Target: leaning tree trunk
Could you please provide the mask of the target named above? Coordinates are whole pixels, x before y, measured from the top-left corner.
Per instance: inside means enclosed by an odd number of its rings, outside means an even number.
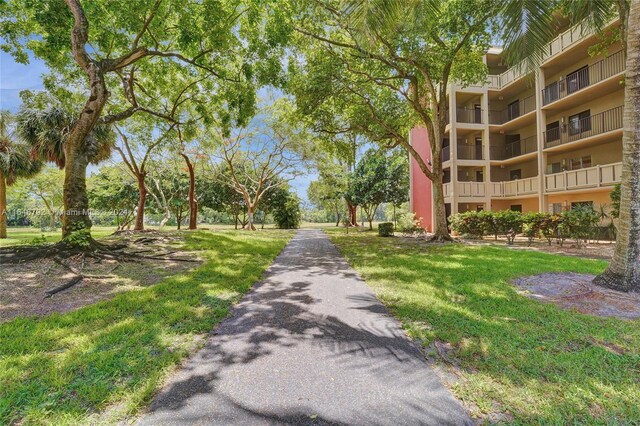
[[[7,214],[6,209],[7,205],[6,200],[6,181],[3,173],[0,169],[0,238],[7,238]]]
[[[349,219],[349,226],[359,227],[357,226],[359,226],[357,222],[357,205],[354,205],[349,202],[347,202],[348,211]]]
[[[140,231],[144,230],[144,215],[147,195],[147,191],[145,183],[145,176],[143,172],[137,176],[137,183],[139,194],[139,198],[137,207],[135,223],[134,227],[134,231]]]
[[[448,230],[446,219],[446,212],[444,199],[443,182],[443,177],[442,173],[435,173],[432,180],[432,184],[434,201],[434,208],[435,218],[433,232],[434,233],[433,238],[437,240],[452,240]]]
[[[624,122],[623,145],[623,163],[619,217],[615,250],[614,255],[606,271],[593,280],[596,284],[622,291],[640,291],[640,120],[639,116],[640,112],[640,0],[632,0],[629,15],[629,20],[627,28],[627,56],[625,82]]]
[[[186,154],[182,153],[180,155],[184,158],[188,168],[190,182],[189,191],[189,205],[190,209],[189,218],[189,228],[187,229],[193,230],[197,229],[197,216],[198,210],[197,201],[195,195],[195,176],[194,169],[193,165]]]

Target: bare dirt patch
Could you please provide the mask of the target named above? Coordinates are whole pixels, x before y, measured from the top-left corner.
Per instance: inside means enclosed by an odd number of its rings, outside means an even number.
[[[501,246],[516,250],[525,250],[538,251],[556,254],[596,259],[603,259],[607,260],[612,257],[615,249],[615,243],[609,242],[590,242],[579,247],[572,241],[565,241],[562,246],[556,242],[552,242],[551,246],[546,241],[538,240],[534,241],[530,247],[526,238],[517,236],[514,245],[507,245],[506,238],[500,238],[497,240],[487,238],[482,240],[464,240],[465,244],[476,245],[494,245]]]
[[[56,312],[65,312],[77,309],[86,305],[109,299],[121,292],[143,288],[157,283],[166,277],[183,272],[198,266],[201,262],[185,262],[180,260],[188,256],[192,261],[196,256],[181,250],[182,238],[179,234],[167,234],[155,232],[146,232],[142,235],[130,234],[119,234],[100,240],[105,243],[127,243],[127,248],[124,252],[143,254],[151,257],[163,255],[167,260],[138,258],[127,261],[112,259],[97,260],[84,256],[77,255],[56,261],[50,257],[18,264],[3,264],[0,273],[0,322],[8,321],[19,316],[44,315]],[[76,275],[73,271],[81,271],[83,278],[80,282],[67,289],[48,297],[47,293],[68,282]]]
[[[621,319],[635,319],[640,318],[640,293],[624,293],[600,287],[593,284],[593,275],[567,272],[569,273],[546,273],[538,275],[517,278],[513,282],[525,296],[547,303],[553,303],[562,308],[596,316],[607,317],[613,317]],[[616,351],[616,348],[607,347],[607,350]]]

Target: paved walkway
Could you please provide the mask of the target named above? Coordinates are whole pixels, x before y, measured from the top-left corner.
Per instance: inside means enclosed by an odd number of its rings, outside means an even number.
[[[141,419],[141,425],[173,424],[261,424],[438,425],[471,423],[463,409],[440,382],[419,351],[403,333],[397,321],[390,317],[382,305],[321,231],[301,230],[292,240],[271,266],[264,279],[236,308],[233,316],[221,324],[204,349],[194,355],[172,379],[152,404],[152,412]]]

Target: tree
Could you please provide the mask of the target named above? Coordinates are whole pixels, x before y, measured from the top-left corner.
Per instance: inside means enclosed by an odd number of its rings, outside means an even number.
[[[90,235],[91,222],[89,218],[85,182],[91,136],[98,124],[112,124],[126,119],[136,113],[146,113],[172,120],[165,112],[152,109],[145,96],[146,84],[153,85],[161,73],[162,65],[173,60],[219,81],[236,83],[235,90],[229,92],[228,111],[240,111],[237,115],[242,120],[252,115],[255,95],[253,83],[260,80],[265,81],[279,71],[279,61],[271,56],[277,49],[281,36],[265,28],[260,16],[271,8],[262,2],[235,0],[194,2],[190,1],[134,0],[119,3],[46,0],[38,2],[17,0],[3,5],[2,33],[4,42],[2,49],[8,51],[20,62],[27,63],[29,58],[26,48],[45,61],[52,71],[64,76],[67,84],[71,81],[83,82],[88,92],[84,106],[79,110],[65,137],[64,150],[66,164],[64,188],[65,211],[80,214],[65,214],[63,218],[63,237],[80,230]],[[123,109],[121,102],[108,103],[112,92],[127,103]]]
[[[443,187],[442,150],[448,112],[447,85],[454,80],[461,84],[477,83],[485,78],[486,70],[482,58],[489,45],[492,28],[489,24],[501,6],[501,2],[487,0],[456,2],[330,2],[309,2],[291,17],[291,25],[300,37],[295,39],[299,59],[291,67],[294,78],[289,86],[302,110],[314,118],[324,128],[336,134],[354,132],[365,135],[371,140],[388,147],[402,146],[414,158],[421,170],[433,183],[435,210],[434,239],[450,239],[446,223]],[[431,147],[431,159],[422,158],[411,145],[408,138],[410,128],[418,125],[426,127]],[[336,124],[332,117],[332,111],[343,111],[346,119]]]
[[[310,183],[307,191],[307,195],[310,201],[318,207],[331,211],[334,215],[336,222],[336,228],[340,225],[341,214],[343,210],[344,203],[343,199],[347,191],[347,175],[339,164],[333,163],[330,159],[325,159],[319,171],[319,179]]]
[[[384,201],[393,205],[393,219],[397,226],[395,212],[396,208],[409,200],[410,183],[409,172],[408,158],[400,152],[396,152],[388,159],[387,170],[387,175],[386,179],[387,183],[387,195]]]
[[[246,207],[248,220],[247,230],[255,230],[254,221],[254,215],[263,196],[270,190],[294,178],[300,173],[298,167],[301,163],[305,154],[305,146],[309,142],[306,135],[300,133],[286,121],[287,117],[278,114],[286,105],[286,101],[275,104],[269,111],[272,117],[265,119],[264,124],[256,123],[251,127],[237,130],[234,136],[227,139],[221,144],[219,158],[226,163],[230,173],[231,181],[227,182],[242,196]]]
[[[347,193],[349,198],[364,209],[371,230],[373,229],[372,224],[375,214],[379,205],[387,200],[388,194],[388,179],[387,158],[383,152],[371,149],[365,153],[363,157],[358,163],[349,180]]]
[[[261,228],[264,229],[266,218],[268,214],[273,212],[288,201],[290,190],[288,183],[278,185],[274,186],[269,190],[265,192],[260,205],[260,210],[262,214]]]
[[[62,187],[58,184],[64,179],[64,173],[56,167],[51,166],[47,166],[37,175],[23,184],[22,189],[29,196],[33,199],[41,201],[49,215],[49,228],[55,231],[57,220],[62,215],[63,199]]]
[[[512,64],[517,64],[526,59],[525,66],[540,64],[542,60],[544,49],[555,34],[552,20],[555,12],[561,12],[574,25],[578,23],[600,32],[615,14],[620,18],[620,29],[616,35],[622,42],[627,56],[625,80],[625,95],[623,125],[623,168],[620,195],[620,208],[614,255],[605,272],[595,278],[594,283],[621,291],[640,291],[640,111],[640,2],[636,0],[594,1],[578,0],[562,0],[558,2],[535,1],[519,2],[514,0],[508,2],[504,12],[504,35],[507,57]]]
[[[102,215],[106,214],[115,216],[117,230],[122,230],[129,227],[134,218],[135,207],[139,197],[135,181],[124,171],[122,167],[114,166],[100,168],[98,173],[89,178],[88,187],[89,189],[88,194],[92,207],[93,213]]]
[[[294,194],[289,192],[283,204],[282,204],[275,209],[273,213],[276,226],[281,229],[294,229],[299,227],[301,219],[300,204],[299,198]]]
[[[15,118],[7,111],[0,111],[0,238],[7,238],[7,186],[13,185],[18,178],[26,178],[34,175],[40,171],[42,164],[40,161],[32,159],[30,155],[30,147],[26,144],[16,140],[16,136],[11,127]]]

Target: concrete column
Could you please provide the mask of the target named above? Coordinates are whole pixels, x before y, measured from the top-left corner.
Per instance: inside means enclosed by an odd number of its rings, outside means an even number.
[[[544,177],[546,169],[546,153],[543,152],[544,146],[544,137],[543,133],[546,129],[546,111],[542,110],[543,100],[542,90],[545,86],[544,68],[538,68],[535,73],[536,107],[537,142],[538,152],[538,190],[539,212],[545,212],[547,208],[547,198],[544,187],[545,181]]]

